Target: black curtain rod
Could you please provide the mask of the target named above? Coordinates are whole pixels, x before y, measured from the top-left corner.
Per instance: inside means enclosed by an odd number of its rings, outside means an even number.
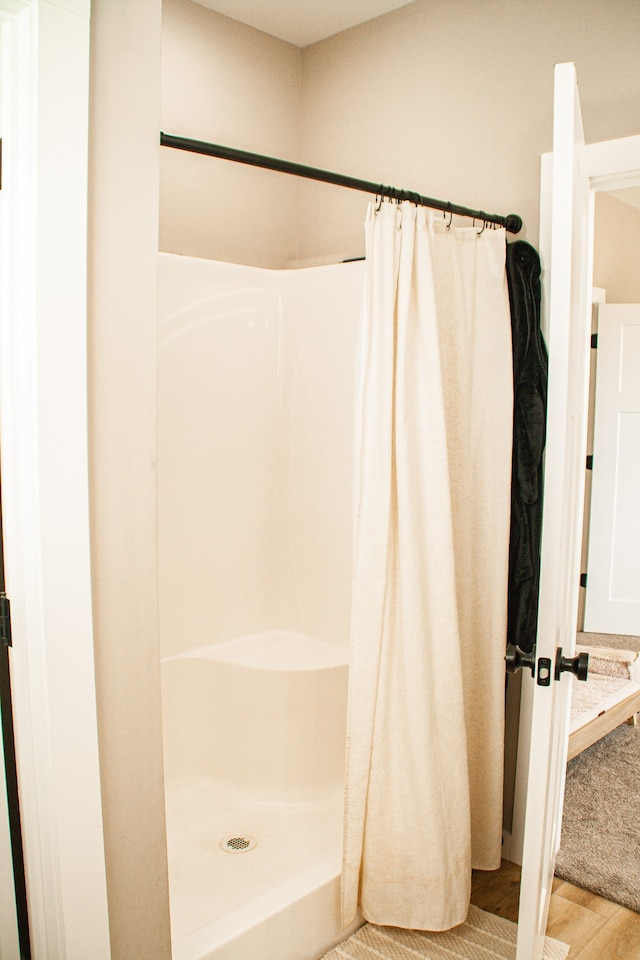
[[[177,149],[260,167],[309,179],[341,186],[379,196],[402,201],[407,200],[415,204],[474,219],[486,223],[498,224],[511,233],[518,233],[523,226],[521,216],[514,214],[504,216],[471,209],[460,205],[427,197],[411,192],[283,160],[220,145],[171,135],[160,132],[160,145]]]

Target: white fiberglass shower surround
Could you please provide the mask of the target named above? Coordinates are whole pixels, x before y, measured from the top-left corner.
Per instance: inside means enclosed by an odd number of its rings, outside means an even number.
[[[339,900],[352,553],[353,411],[357,339],[362,308],[363,262],[279,272],[160,253],[158,360],[158,502],[163,713],[173,960],[312,960],[341,938]]]

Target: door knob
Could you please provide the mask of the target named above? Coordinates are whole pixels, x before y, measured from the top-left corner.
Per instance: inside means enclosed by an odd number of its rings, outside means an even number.
[[[527,668],[531,669],[531,675],[535,676],[535,657],[536,659],[535,649],[530,652],[522,651],[516,644],[508,644],[505,659],[507,672],[514,674],[520,669]]]
[[[555,680],[559,680],[562,672],[570,672],[574,674],[579,681],[587,681],[588,673],[589,653],[583,652],[572,658],[562,657],[562,647],[557,648],[555,667]]]

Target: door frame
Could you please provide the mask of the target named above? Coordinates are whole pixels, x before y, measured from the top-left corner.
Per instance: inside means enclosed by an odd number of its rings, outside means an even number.
[[[586,145],[584,149],[583,162],[592,193],[640,185],[640,135]],[[531,717],[534,689],[533,683],[523,683],[520,713],[512,831],[505,833],[504,856],[515,863],[522,864],[531,738]],[[546,256],[550,247],[549,228],[546,212],[550,207],[552,153],[543,154],[541,172],[541,229],[540,248],[543,255],[542,292],[543,304],[548,303],[549,287],[549,277],[544,271]],[[587,247],[592,255],[593,247],[594,220],[592,203],[592,213],[588,225]],[[545,333],[546,316],[543,308],[543,329]],[[579,584],[571,585],[578,595]]]
[[[33,957],[74,960],[89,956],[101,960],[110,956],[97,730],[90,571],[87,430],[87,352],[86,348],[89,37],[90,0],[0,0],[4,158],[0,314],[0,423],[7,592],[11,596],[13,621],[12,684],[20,798]]]

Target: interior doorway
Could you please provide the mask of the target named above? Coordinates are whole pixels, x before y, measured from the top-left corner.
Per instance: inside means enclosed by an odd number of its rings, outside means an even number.
[[[640,597],[638,587],[637,533],[640,528],[640,507],[635,493],[637,470],[638,430],[640,402],[640,287],[636,266],[640,250],[640,187],[629,187],[596,195],[594,234],[594,316],[590,403],[589,451],[592,455],[588,464],[585,501],[582,569],[584,573],[577,630],[596,634],[640,635]]]

